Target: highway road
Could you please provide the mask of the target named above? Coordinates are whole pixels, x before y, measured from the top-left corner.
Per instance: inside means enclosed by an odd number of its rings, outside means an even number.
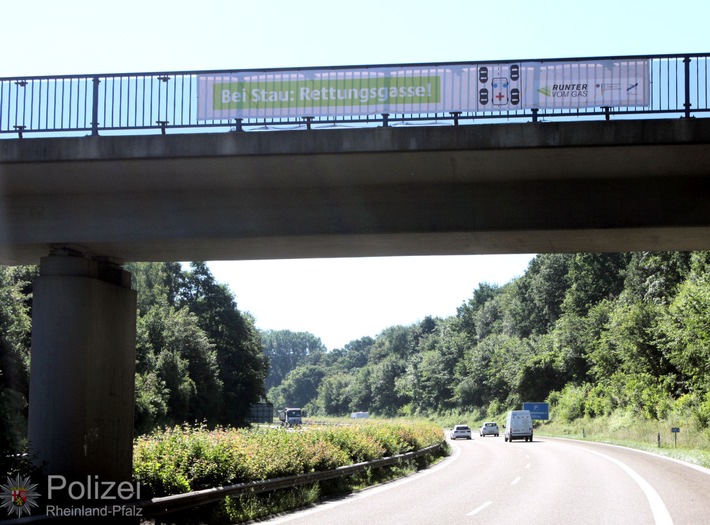
[[[433,467],[403,479],[267,521],[271,524],[307,525],[385,524],[389,525],[486,524],[630,524],[691,524],[710,523],[710,470],[647,453],[613,446],[541,437],[530,443],[520,442],[506,443],[502,436],[453,442],[453,455]]]

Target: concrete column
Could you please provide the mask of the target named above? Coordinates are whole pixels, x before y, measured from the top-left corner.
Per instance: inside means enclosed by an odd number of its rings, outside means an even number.
[[[29,430],[30,450],[46,467],[47,474],[60,474],[69,478],[84,479],[88,476],[98,476],[102,480],[126,481],[131,479],[133,426],[136,321],[136,292],[130,289],[130,274],[109,260],[97,260],[66,253],[42,258],[39,278],[34,282],[33,319],[29,408]]]

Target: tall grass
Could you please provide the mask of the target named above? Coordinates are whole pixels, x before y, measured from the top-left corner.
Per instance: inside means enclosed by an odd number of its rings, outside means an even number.
[[[265,427],[256,427],[245,429],[219,428],[211,430],[201,426],[179,426],[154,432],[136,439],[134,446],[134,476],[140,482],[144,492],[154,497],[231,484],[334,469],[338,467],[422,449],[431,445],[445,443],[445,436],[440,425],[422,420],[361,420],[352,424],[333,426],[305,426],[297,430]],[[421,466],[417,461],[407,465],[366,472],[346,480],[338,480],[261,495],[229,499],[224,504],[210,506],[208,523],[253,519],[312,502],[324,493],[341,492],[383,480]]]
[[[536,432],[540,435],[575,438],[620,445],[644,450],[686,461],[710,468],[710,429],[702,427],[692,418],[673,417],[660,420],[651,420],[629,411],[619,410],[607,416],[580,418],[570,422],[566,422],[553,419],[548,422],[539,422]],[[671,432],[671,428],[679,428],[680,432],[676,434]]]

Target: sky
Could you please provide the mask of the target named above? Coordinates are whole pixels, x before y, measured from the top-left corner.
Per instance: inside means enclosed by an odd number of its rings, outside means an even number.
[[[710,19],[710,3],[705,0],[644,0],[579,2],[514,0],[503,2],[469,0],[432,2],[416,0],[266,0],[254,1],[50,0],[4,1],[1,12],[0,77],[73,74],[190,71],[194,70],[418,63],[710,52],[707,24]],[[429,315],[442,317],[453,315],[481,282],[503,284],[523,274],[533,254],[476,256],[222,262],[210,264],[214,276],[233,290],[240,310],[252,313],[259,328],[310,332],[321,338],[328,349],[339,348],[355,338],[377,335],[382,329],[397,324],[409,325]]]

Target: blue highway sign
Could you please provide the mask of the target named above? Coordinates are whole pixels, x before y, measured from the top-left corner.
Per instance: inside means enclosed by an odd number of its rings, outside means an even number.
[[[531,414],[531,418],[534,420],[549,420],[549,404],[543,402],[535,403],[531,402],[529,403],[523,403],[523,410],[529,410]]]

